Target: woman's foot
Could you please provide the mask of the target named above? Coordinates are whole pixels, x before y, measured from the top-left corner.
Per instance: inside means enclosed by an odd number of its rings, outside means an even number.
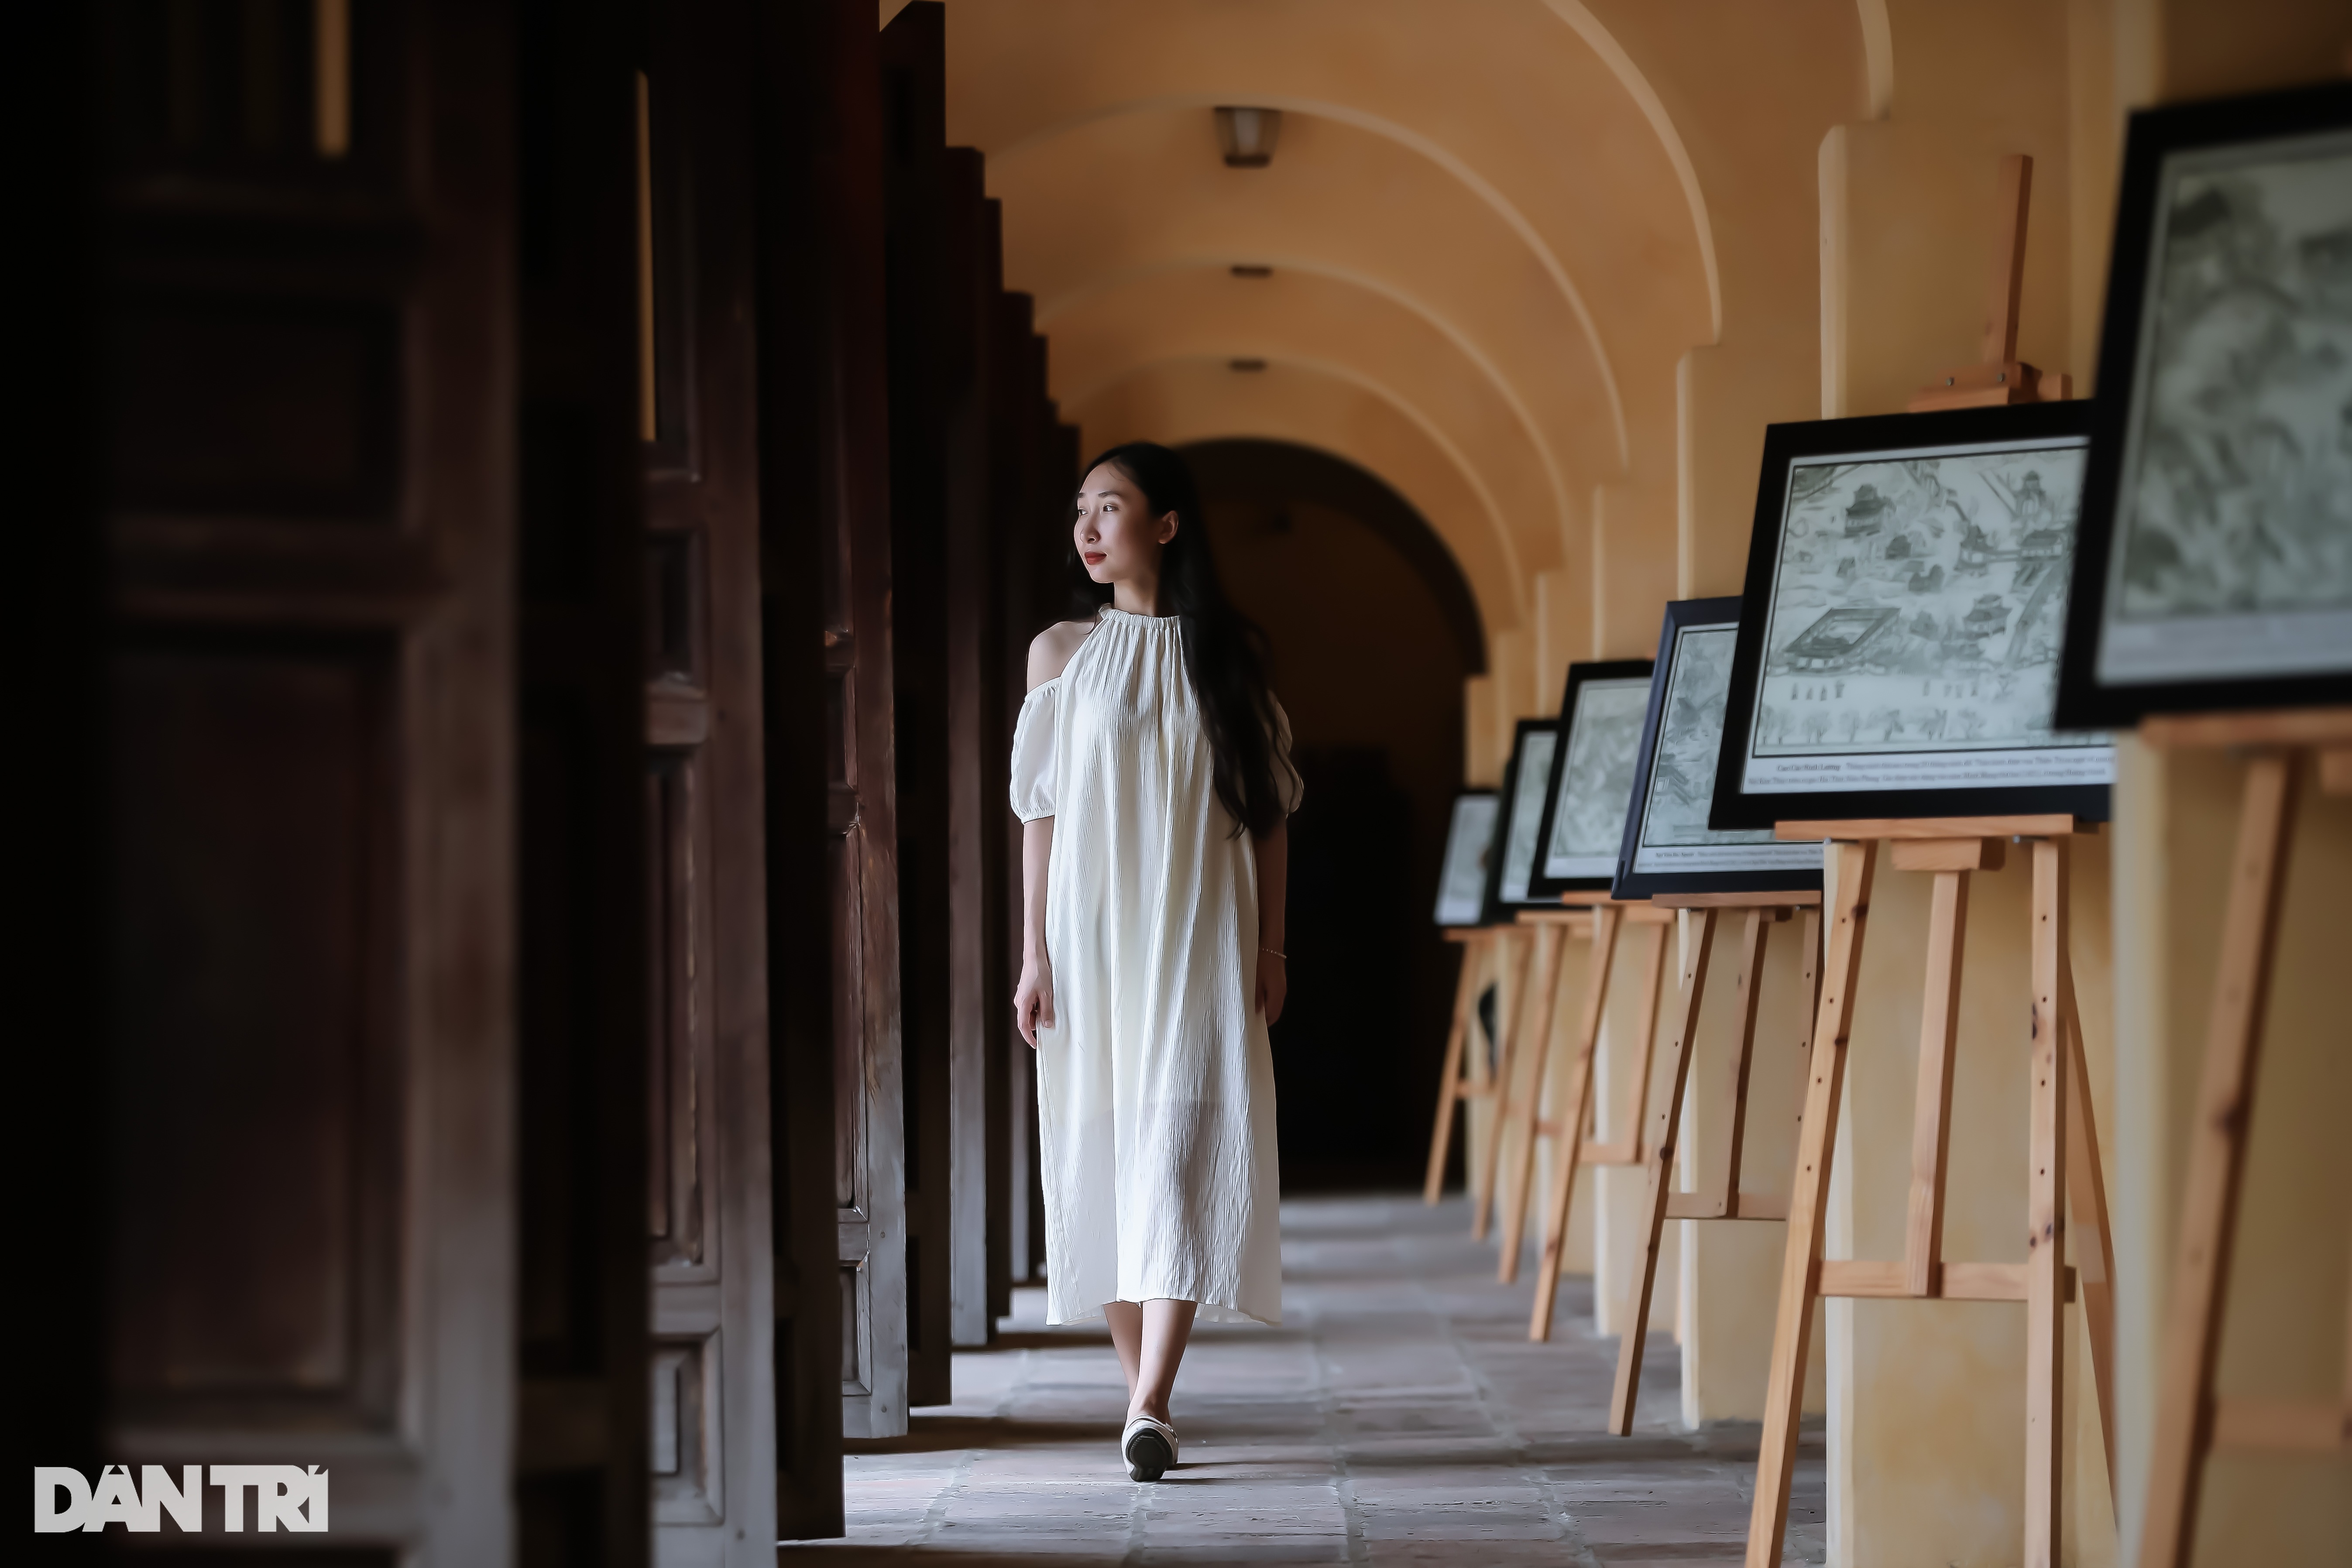
[[[1148,1415],[1139,1415],[1129,1419],[1122,1437],[1121,1453],[1127,1464],[1130,1480],[1140,1482],[1156,1481],[1178,1462],[1178,1436],[1173,1426]]]

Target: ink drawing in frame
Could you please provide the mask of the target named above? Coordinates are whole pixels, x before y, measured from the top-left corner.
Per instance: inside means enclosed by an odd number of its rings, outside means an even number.
[[[1469,791],[1457,795],[1453,806],[1442,866],[1434,918],[1440,927],[1474,927],[1479,925],[1486,911],[1486,890],[1499,798],[1494,791]]]
[[[2064,402],[1770,426],[1768,430],[1709,827],[1719,830],[1771,828],[1775,822],[2046,814],[2105,820],[2114,770],[2113,745],[2103,736],[2057,732],[2053,724],[2056,676],[2089,435],[2089,405]]]
[[[2126,728],[2146,715],[2352,704],[2352,83],[2288,92],[2153,110],[2132,116],[2119,195],[2079,558],[2059,683],[2058,723],[2090,729]]]
[[[1519,908],[1556,903],[1556,900],[1531,892],[1530,879],[1537,855],[1537,834],[1540,821],[1545,784],[1549,777],[1558,732],[1557,721],[1548,719],[1522,719],[1517,721],[1513,748],[1504,777],[1486,894],[1486,923],[1510,922]]]
[[[1668,603],[1637,752],[1612,894],[1618,900],[1647,899],[1661,894],[1819,892],[1822,884],[1822,849],[1816,843],[1779,841],[1769,828],[1715,830],[1709,825],[1742,603],[1738,595]]]
[[[1555,750],[1544,795],[1538,839],[1544,848],[1531,872],[1530,891],[1549,902],[1570,891],[1607,891],[1614,875],[1651,684],[1652,666],[1649,660],[1616,660],[1574,664],[1569,668],[1559,722],[1562,742]]]

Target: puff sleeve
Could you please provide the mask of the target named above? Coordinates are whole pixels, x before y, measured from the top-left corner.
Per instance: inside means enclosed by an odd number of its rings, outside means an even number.
[[[1271,750],[1276,792],[1281,796],[1286,816],[1297,812],[1303,800],[1304,790],[1303,780],[1292,760],[1292,730],[1286,711],[1278,700],[1269,693],[1275,721]]]
[[[1029,692],[1018,714],[1012,750],[1010,799],[1014,813],[1024,823],[1055,816],[1058,745],[1058,710],[1062,682],[1058,677]]]

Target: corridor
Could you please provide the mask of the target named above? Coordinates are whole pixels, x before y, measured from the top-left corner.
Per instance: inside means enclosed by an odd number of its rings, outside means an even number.
[[[1531,1288],[1494,1283],[1492,1247],[1470,1241],[1463,1200],[1427,1209],[1410,1198],[1339,1197],[1284,1204],[1285,1324],[1281,1330],[1202,1328],[1178,1382],[1173,1414],[1185,1440],[1181,1467],[1156,1486],[1127,1483],[1114,1453],[1123,1394],[1117,1360],[1100,1327],[1044,1328],[1042,1289],[1023,1289],[995,1347],[955,1355],[956,1405],[916,1412],[907,1437],[853,1445],[846,1468],[847,1542],[786,1545],[785,1568],[912,1563],[1403,1563],[1717,1564],[1740,1561],[1756,1447],[1752,1425],[1676,1431],[1677,1356],[1670,1336],[1653,1337],[1639,1436],[1621,1440],[1602,1434],[1616,1342],[1591,1335],[1589,1279],[1566,1280],[1554,1342],[1533,1346],[1523,1336]],[[1787,1562],[1823,1560],[1819,1436],[1810,1434],[1797,1479]]]

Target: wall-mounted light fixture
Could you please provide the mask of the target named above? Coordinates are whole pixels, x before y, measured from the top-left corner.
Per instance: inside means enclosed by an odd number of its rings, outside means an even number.
[[[1220,106],[1214,111],[1220,143],[1227,167],[1246,169],[1264,168],[1269,164],[1279,135],[1282,117],[1280,110]]]
[[[1274,269],[1270,266],[1251,264],[1234,264],[1230,268],[1231,275],[1236,279],[1259,279],[1270,278]]]
[[[1263,373],[1267,367],[1267,362],[1262,358],[1235,358],[1229,361],[1229,370],[1238,373]]]

